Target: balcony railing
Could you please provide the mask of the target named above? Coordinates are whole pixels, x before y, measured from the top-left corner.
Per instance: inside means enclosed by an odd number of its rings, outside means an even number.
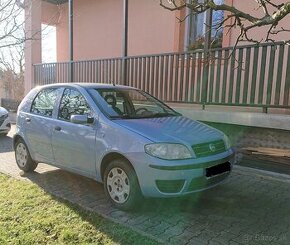
[[[142,89],[164,101],[170,102],[193,103],[207,105],[220,105],[289,108],[290,104],[289,98],[290,78],[290,47],[281,42],[256,45],[239,46],[234,51],[232,47],[210,50],[207,56],[202,50],[193,52],[173,53],[127,57],[126,59],[120,58],[41,64],[34,65],[34,86],[53,83],[72,82],[107,83],[124,84]],[[126,77],[124,78],[123,70],[126,70]]]

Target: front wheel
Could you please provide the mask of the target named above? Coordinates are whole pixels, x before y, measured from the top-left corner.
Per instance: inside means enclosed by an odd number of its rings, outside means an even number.
[[[106,168],[104,174],[104,188],[106,195],[110,200],[113,204],[115,206],[120,209],[125,210],[135,209],[142,198],[142,196],[136,174],[134,170],[126,160],[121,159],[117,159],[110,162]]]
[[[18,139],[15,145],[15,154],[16,162],[19,168],[25,172],[31,172],[35,170],[38,164],[34,161],[32,159],[29,152],[27,147],[25,143],[22,139]]]

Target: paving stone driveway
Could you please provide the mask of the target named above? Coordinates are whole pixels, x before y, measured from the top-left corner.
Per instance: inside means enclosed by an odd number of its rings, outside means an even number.
[[[7,137],[0,137],[0,171],[19,179],[32,181],[49,193],[70,201],[122,224],[128,226],[161,242],[169,244],[290,244],[290,179],[262,173],[257,171],[240,168],[235,168],[228,182],[208,191],[197,194],[189,198],[160,200],[150,199],[145,201],[143,207],[133,213],[120,211],[113,208],[105,197],[101,185],[89,179],[72,174],[41,163],[35,172],[21,177],[15,163],[14,154],[11,147],[12,141],[12,133]]]

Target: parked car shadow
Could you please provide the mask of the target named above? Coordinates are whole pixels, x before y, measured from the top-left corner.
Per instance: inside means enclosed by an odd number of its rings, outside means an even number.
[[[102,185],[90,179],[67,172],[59,169],[43,172],[21,173],[21,176],[28,179],[43,189],[51,198],[59,203],[61,203],[81,217],[81,219],[91,224],[98,231],[106,234],[114,243],[122,245],[128,245],[127,237],[118,235],[120,232],[117,227],[109,223],[100,221],[100,217],[103,216],[101,212],[97,212],[98,216],[92,214],[93,211],[95,214],[94,206],[90,205],[96,200],[101,206],[101,203],[113,212],[115,210],[105,198],[102,189]],[[134,239],[133,235],[130,239]],[[145,236],[143,240],[147,240]],[[85,206],[85,211],[82,207]]]
[[[156,234],[155,227],[160,227],[157,229],[168,229],[168,227],[177,227],[182,231],[186,229],[190,233],[199,234],[205,229],[218,235],[220,229],[229,232],[233,229],[238,235],[245,229],[256,234],[263,232],[263,224],[274,227],[278,224],[283,224],[277,230],[283,229],[283,231],[288,228],[282,223],[289,224],[290,216],[281,206],[288,207],[290,202],[288,185],[283,185],[279,182],[254,178],[250,175],[241,175],[233,172],[228,181],[228,182],[209,190],[197,193],[193,195],[182,198],[158,199],[145,199],[142,203],[136,210],[129,212],[125,212],[114,208],[105,196],[102,185],[93,180],[58,169],[49,170],[41,165],[37,168],[37,172],[27,174],[23,175],[39,186],[56,200],[65,204],[72,209],[97,228],[97,224],[94,220],[94,216],[84,211],[79,206],[84,207],[88,210],[109,218],[138,230],[145,231],[150,234]],[[167,232],[162,238],[168,239],[172,234]],[[126,244],[123,240],[120,244]],[[271,215],[268,214],[271,209]]]
[[[0,153],[12,152],[13,150],[13,140],[12,138],[8,136],[0,135]]]
[[[42,172],[41,167],[39,172],[25,173],[24,176],[39,186],[45,191],[53,195],[60,197],[73,203],[76,203],[82,206],[87,207],[98,212],[104,212],[107,214],[116,211],[104,194],[103,185],[91,179],[74,174],[60,169],[56,169]],[[176,198],[167,198],[163,199],[159,198],[150,198],[142,200],[141,204],[133,211],[133,213],[146,214],[158,213],[159,214],[164,213],[168,214],[169,213],[175,214],[179,212],[192,212],[206,206],[210,197],[215,194],[216,188],[214,191],[208,190],[208,191],[196,193],[189,196]]]

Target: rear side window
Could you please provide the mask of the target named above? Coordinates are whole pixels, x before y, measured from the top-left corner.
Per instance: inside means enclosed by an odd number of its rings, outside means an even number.
[[[57,98],[58,92],[59,89],[55,88],[47,88],[49,89],[44,89],[38,93],[34,100],[32,104],[31,111],[32,113],[48,117],[52,117],[54,105]]]
[[[65,89],[60,103],[59,113],[58,118],[62,120],[69,121],[70,121],[71,114],[72,115],[86,115],[90,116],[91,114],[91,110],[86,100],[79,91],[78,91],[74,89]]]

